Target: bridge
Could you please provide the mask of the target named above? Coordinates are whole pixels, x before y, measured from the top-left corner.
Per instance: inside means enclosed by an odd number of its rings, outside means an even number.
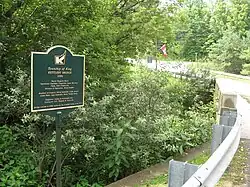
[[[207,162],[200,166],[171,160],[169,167],[169,187],[198,187],[202,186],[211,187],[215,186],[222,176],[232,159],[239,146],[240,138],[250,139],[250,78],[245,76],[230,74],[222,72],[212,72],[216,78],[215,101],[217,105],[217,121],[219,125],[213,125],[213,134],[211,146],[212,153]]]
[[[168,173],[169,174],[168,187],[194,187],[205,186],[210,187],[215,186],[220,179],[226,169],[229,165],[239,145],[240,138],[246,139],[250,139],[250,77],[215,71],[210,71],[210,72],[216,80],[215,97],[217,120],[218,125],[213,125],[212,153],[207,162],[200,166],[172,160],[170,161]],[[177,77],[185,77],[189,79],[190,77],[196,78],[197,74],[189,74],[187,63],[178,62],[169,64],[165,62],[153,63],[154,62],[149,63],[145,60],[141,60],[138,64],[141,64],[151,69],[159,71],[165,71],[169,72]]]
[[[249,83],[237,80],[235,80],[224,78],[216,78],[216,82],[217,98],[217,115],[221,114],[221,109],[224,108],[231,108],[231,109],[235,108],[241,116],[241,122],[242,126],[241,131],[241,138],[250,139],[250,102],[249,104],[250,98],[250,80]],[[241,96],[237,100],[237,95]],[[244,76],[242,76],[242,78],[247,78]],[[231,76],[235,76],[232,73]]]

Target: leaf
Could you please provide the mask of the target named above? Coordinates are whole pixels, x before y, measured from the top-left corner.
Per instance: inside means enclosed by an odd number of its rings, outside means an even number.
[[[109,169],[113,167],[115,163],[113,161],[109,161],[109,166],[108,164]]]
[[[121,147],[122,143],[123,142],[119,139],[117,139],[116,142],[116,148],[119,149]]]
[[[179,151],[181,155],[182,155],[184,151],[183,148],[182,144],[179,148]]]
[[[116,168],[115,173],[115,179],[117,179],[117,177],[118,177],[120,172],[119,168]]]
[[[115,169],[113,170],[109,173],[109,178],[112,178],[114,175],[116,171]]]
[[[120,137],[123,132],[123,129],[118,129],[117,132],[117,137]]]
[[[15,162],[16,161],[12,160],[9,162],[9,165],[13,165]]]
[[[120,159],[118,154],[116,154],[115,157],[115,163],[117,163],[119,159]]]

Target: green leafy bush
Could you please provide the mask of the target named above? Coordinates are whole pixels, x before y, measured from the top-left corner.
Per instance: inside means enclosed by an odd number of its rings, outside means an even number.
[[[113,94],[91,104],[77,110],[71,115],[70,128],[67,129],[65,139],[67,143],[74,151],[71,160],[65,161],[70,165],[81,163],[74,172],[84,176],[91,182],[102,181],[105,183],[121,178],[139,170],[166,159],[171,155],[182,153],[187,149],[201,144],[209,139],[211,134],[211,126],[214,122],[213,104],[211,102],[213,94],[213,84],[207,80],[178,80],[171,78],[167,73],[160,73],[137,70],[127,81],[122,83],[119,87],[114,88]]]
[[[50,47],[56,44],[67,45],[75,54],[86,54],[86,106],[77,110],[64,120],[62,140],[63,144],[62,155],[62,178],[64,186],[88,186],[97,182],[105,184],[116,180],[164,159],[173,154],[179,153],[206,140],[210,135],[200,137],[209,131],[210,118],[199,113],[198,106],[209,103],[212,94],[208,82],[200,80],[176,80],[165,73],[142,71],[131,73],[128,65],[123,59],[128,56],[132,57],[155,49],[154,42],[157,33],[159,39],[170,29],[167,24],[163,27],[162,22],[169,21],[169,15],[175,12],[175,7],[171,8],[170,14],[159,8],[158,1],[147,0],[139,2],[135,1],[104,1],[94,0],[81,2],[77,0],[63,1],[15,1],[3,0],[1,7],[0,78],[0,121],[4,126],[0,128],[1,142],[0,178],[1,186],[55,186],[55,128],[54,119],[46,115],[30,113],[30,51],[45,51]],[[200,44],[204,43],[206,37],[200,36]],[[197,32],[197,25],[193,24],[193,33]],[[201,56],[204,52],[202,48],[198,46]],[[194,59],[194,55],[186,52]],[[203,128],[200,132],[199,125]]]
[[[63,165],[62,169],[63,183],[68,186],[90,186],[95,183],[106,184],[114,181],[154,164],[162,161],[175,154],[179,154],[208,140],[211,133],[211,125],[214,120],[213,105],[210,103],[213,97],[213,83],[208,80],[202,78],[182,80],[174,78],[163,72],[152,72],[142,69],[136,69],[135,73],[130,73],[119,85],[115,84],[111,85],[112,91],[107,93],[102,99],[95,99],[91,92],[87,92],[87,101],[85,107],[77,109],[63,121]],[[11,139],[1,139],[4,147],[0,147],[4,157],[8,156],[1,174],[1,182],[5,185],[19,181],[21,187],[24,183],[37,186],[44,184],[49,185],[55,185],[55,129],[53,118],[39,114],[28,114],[28,103],[21,112],[14,115],[17,119],[15,125],[6,125],[0,131]],[[5,97],[6,114],[2,109],[3,117],[19,108],[11,107],[15,100],[19,103],[23,102],[25,91],[24,81],[19,81],[13,86],[23,91],[17,92],[11,97]],[[88,90],[95,88],[99,84],[88,84]],[[14,146],[19,146],[21,150],[15,150]],[[5,154],[5,150],[9,150],[10,155]],[[23,73],[21,72],[16,75],[23,77]],[[23,142],[17,145],[19,141]]]
[[[231,73],[241,74],[248,74],[248,65],[250,62],[249,53],[250,35],[249,31],[245,36],[240,36],[240,35],[234,32],[229,30],[230,31],[225,31],[223,36],[222,38],[218,40],[218,42],[213,44],[210,49],[209,58],[214,61],[214,62],[219,63],[224,65],[224,70]]]
[[[102,186],[96,183],[95,183],[92,185],[91,185],[87,182],[89,181],[84,178],[82,176],[79,181],[76,185],[73,186],[76,187],[102,187]]]
[[[29,146],[24,143],[20,143],[17,138],[10,129],[6,126],[1,126],[0,129],[0,186],[6,187],[9,186],[39,186],[38,179],[37,165],[36,164],[32,152],[29,151]]]
[[[250,75],[250,64],[243,64],[243,69],[242,67],[241,74],[244,75]]]

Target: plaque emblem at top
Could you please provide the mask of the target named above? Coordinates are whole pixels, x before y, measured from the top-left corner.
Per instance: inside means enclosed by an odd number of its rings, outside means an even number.
[[[63,54],[59,55],[55,55],[54,57],[55,61],[55,65],[65,65],[66,61],[66,49]]]

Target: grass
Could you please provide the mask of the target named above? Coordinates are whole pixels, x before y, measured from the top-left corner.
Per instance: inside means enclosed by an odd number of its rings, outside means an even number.
[[[167,174],[162,174],[164,175],[160,175],[156,177],[151,180],[146,181],[142,186],[140,184],[140,186],[138,185],[134,187],[165,187],[167,186],[167,182],[168,176]]]
[[[167,185],[168,175],[166,174],[162,174],[164,175],[160,175],[152,179],[147,181],[142,185],[138,186],[140,185],[134,186],[137,187],[166,187]],[[208,159],[210,155],[209,152],[203,152],[203,153],[196,157],[190,161],[188,162],[190,163],[198,165],[205,163],[207,159]]]
[[[222,64],[215,63],[210,61],[198,61],[196,62],[191,62],[193,63],[189,65],[189,69],[190,68],[194,70],[198,70],[205,69],[209,70],[222,71],[223,73],[224,69],[224,65]]]
[[[241,141],[241,142],[237,151],[232,161],[222,177],[216,187],[236,187],[242,185],[246,183],[246,178],[244,172],[247,166],[247,159],[248,155],[247,150],[244,145],[244,141]],[[167,185],[168,174],[164,174],[147,181],[142,185],[134,186],[137,187],[166,187]],[[190,161],[188,162],[193,164],[200,165],[206,162],[210,156],[210,152],[206,151],[201,154]]]
[[[200,155],[191,160],[189,163],[193,164],[200,165],[206,162],[210,156],[210,152],[209,151],[205,151],[207,152],[204,152]]]
[[[227,73],[225,72],[224,71],[224,66],[225,65],[212,62],[193,62],[189,67],[192,69],[196,70],[205,69],[217,71],[221,71],[223,73]],[[248,83],[250,83],[250,80],[245,78],[244,79],[244,75],[240,75],[243,77],[234,76],[234,74],[229,75],[221,74],[215,72],[211,72],[211,75],[217,78],[225,78],[229,79],[236,80]],[[247,77],[246,75],[245,77]]]
[[[247,163],[248,151],[245,147],[244,145],[244,141],[243,140],[240,144],[238,149],[232,161],[226,171],[217,185],[217,187],[224,187],[237,186],[242,185],[246,183],[246,178],[244,172],[245,168],[247,167]]]

